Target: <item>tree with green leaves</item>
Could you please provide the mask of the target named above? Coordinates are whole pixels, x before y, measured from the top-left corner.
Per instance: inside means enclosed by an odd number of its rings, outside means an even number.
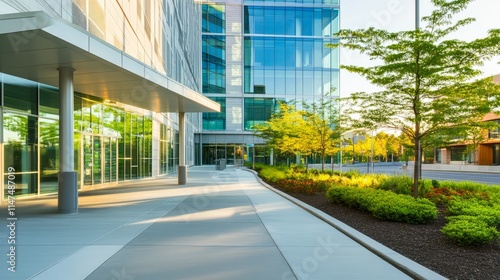
[[[378,127],[398,129],[412,141],[415,158],[414,181],[414,197],[418,196],[418,182],[421,171],[421,146],[427,139],[439,134],[444,135],[458,126],[462,127],[473,126],[478,118],[500,106],[500,86],[493,84],[491,78],[477,79],[481,72],[478,68],[486,61],[500,54],[500,29],[490,30],[486,37],[468,41],[452,39],[452,35],[462,27],[472,23],[474,19],[468,18],[452,21],[453,16],[465,9],[474,0],[431,0],[436,9],[428,16],[422,18],[422,27],[416,30],[393,32],[372,28],[356,30],[342,30],[335,35],[339,37],[339,43],[330,45],[332,47],[344,47],[367,55],[370,59],[382,62],[377,66],[363,66],[347,65],[341,66],[349,71],[360,75],[383,90],[371,93],[361,92],[354,93],[348,98],[349,104],[346,114],[355,114],[360,117],[352,122],[355,127],[366,127],[372,129]]]
[[[340,119],[338,98],[333,97],[331,96],[334,91],[332,88],[331,92],[325,94],[316,102],[308,103],[303,101],[303,106],[306,119],[311,128],[312,132],[308,137],[311,139],[312,151],[320,155],[322,166],[321,170],[324,171],[325,160],[326,156],[332,156],[340,150],[340,139],[342,131],[342,128],[340,124]]]
[[[273,114],[270,120],[262,124],[257,125],[253,128],[258,136],[266,140],[267,146],[278,153],[288,156],[299,155],[307,156],[312,153],[311,149],[312,145],[308,136],[311,132],[311,128],[306,121],[303,111],[297,110],[294,105],[283,102],[279,104],[279,108],[277,112]]]
[[[329,93],[323,96],[316,102],[302,104],[303,110],[298,110],[294,104],[280,103],[279,110],[266,123],[255,126],[254,128],[256,135],[266,140],[267,146],[282,154],[289,155],[299,155],[307,157],[317,153],[321,158],[323,172],[324,164],[326,156],[333,155],[339,151],[341,129],[339,122],[338,104],[336,98],[331,98]]]

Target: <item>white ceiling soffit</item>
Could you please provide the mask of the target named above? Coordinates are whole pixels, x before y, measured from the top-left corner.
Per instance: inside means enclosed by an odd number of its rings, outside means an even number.
[[[53,18],[42,12],[28,12],[5,15],[0,15],[0,72],[58,87],[59,83],[59,74],[57,69],[61,67],[70,67],[74,69],[74,87],[75,91],[113,101],[135,106],[156,112],[220,112],[219,104],[171,79],[124,53],[107,43],[84,31],[61,20]]]

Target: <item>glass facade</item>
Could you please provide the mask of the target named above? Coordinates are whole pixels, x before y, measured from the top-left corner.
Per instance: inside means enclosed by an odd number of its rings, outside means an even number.
[[[244,98],[244,105],[245,117],[244,115],[245,123],[245,130],[251,130],[254,125],[261,124],[269,120],[272,114],[278,109],[279,103],[277,100],[268,98]]]
[[[269,163],[272,156],[264,147],[263,140],[253,135],[252,127],[268,120],[277,108],[279,101],[313,102],[331,91],[333,98],[339,97],[339,52],[324,45],[336,42],[333,34],[339,31],[339,0],[245,0],[239,3],[227,0],[220,0],[213,3],[206,1],[202,5],[203,71],[203,94],[223,105],[224,114],[216,114],[212,113],[203,115],[203,133],[200,137],[202,164],[211,164],[223,154],[229,162],[236,160],[228,146],[241,145],[247,157],[243,159]]]
[[[221,105],[221,112],[217,113],[202,113],[202,128],[206,130],[222,130],[226,129],[226,102],[225,97],[217,97],[217,95],[226,94],[226,38],[225,34],[226,28],[226,13],[224,4],[204,4],[202,7],[202,63],[202,92]]]
[[[244,91],[247,94],[263,94],[291,99],[297,99],[301,100],[312,99],[330,91],[331,87],[338,87],[339,71],[331,71],[336,65],[338,56],[337,51],[326,48],[325,44],[333,42],[329,39],[317,38],[260,37],[245,37]]]
[[[141,69],[162,81],[166,79],[179,95],[186,87],[198,92],[202,91],[202,44],[200,40],[202,28],[202,7],[197,1],[175,0],[119,1],[89,0],[39,0],[35,6],[29,1],[0,1],[0,14],[43,11],[46,16],[80,27],[79,31],[96,41],[96,49],[109,51],[103,59],[113,59],[124,54],[131,63],[124,67],[123,72]],[[78,187],[82,189],[95,188],[125,180],[130,180],[175,172],[179,163],[178,120],[178,113],[157,113],[89,95],[74,92],[74,168],[78,175]],[[0,190],[7,191],[8,179],[15,177],[16,195],[37,195],[57,192],[60,166],[59,157],[64,150],[59,146],[59,88],[39,83],[38,77],[27,70],[18,74],[36,81],[31,81],[0,73],[0,176],[4,176],[4,180],[0,185]],[[203,29],[214,33],[215,38],[208,38],[206,62],[212,66],[213,87],[208,87],[218,94],[225,90],[224,66],[225,38],[216,37],[225,29],[225,7],[214,5],[207,15]],[[186,114],[186,165],[195,163],[194,134],[202,128],[202,114]],[[94,81],[75,74],[75,88],[86,88],[87,83],[104,83],[101,92],[89,90],[89,94],[108,98],[106,84],[116,82],[105,78]],[[95,69],[100,63],[89,63],[84,71],[74,69],[81,74],[106,72],[112,69]],[[68,55],[60,58],[66,66],[79,59]],[[72,34],[57,34],[64,40],[73,41]],[[51,76],[43,81],[53,85],[58,85]],[[131,92],[130,84],[124,84],[120,90]],[[10,74],[9,62],[4,62],[3,67]]]
[[[289,3],[308,4],[322,4],[333,5],[337,5],[339,4],[339,0],[244,0],[245,5],[246,4],[255,3]]]
[[[203,93],[208,93],[225,94],[226,73],[225,52],[226,45],[225,42],[225,36],[205,35],[202,36],[203,62]]]
[[[339,30],[339,13],[338,9],[331,9],[329,8],[300,6],[296,7],[290,6],[244,6],[244,34],[265,34],[283,36],[283,35],[294,36],[311,36],[330,37]]]
[[[202,32],[207,33],[225,33],[225,5],[221,4],[207,4],[202,6]]]
[[[2,114],[0,120],[2,125],[3,163],[4,185],[8,184],[8,175],[15,178],[15,195],[32,195],[58,192],[59,156],[59,92],[57,88],[0,73],[1,82],[0,91],[4,106],[1,107]],[[153,176],[153,131],[154,121],[151,113],[143,110],[131,110],[119,105],[113,105],[101,99],[78,93],[74,93],[75,169],[78,173],[79,188],[91,188],[105,184]],[[178,147],[176,133],[172,122],[166,117],[158,124],[160,131],[159,175],[176,171]]]
[[[212,100],[220,104],[221,106],[221,112],[215,113],[203,113],[203,129],[208,130],[224,130],[226,127],[226,100],[225,98],[217,97],[213,97]]]

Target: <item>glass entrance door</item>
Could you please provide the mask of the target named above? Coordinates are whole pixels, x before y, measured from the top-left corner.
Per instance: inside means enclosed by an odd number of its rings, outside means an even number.
[[[104,163],[103,170],[104,174],[103,183],[116,182],[117,164],[117,152],[116,154],[117,146],[117,142],[116,138],[102,137],[104,156],[103,155]]]
[[[93,185],[118,181],[117,180],[117,154],[118,140],[115,138],[90,135],[82,135],[83,149],[83,185]]]
[[[93,169],[92,167],[93,173],[93,184],[101,184],[102,182],[102,167],[101,158],[102,154],[101,149],[101,137],[97,136],[94,136],[93,139]]]
[[[92,174],[93,168],[92,170],[93,162],[93,149],[92,136],[90,135],[83,135],[83,184],[86,185],[92,185],[93,179]]]

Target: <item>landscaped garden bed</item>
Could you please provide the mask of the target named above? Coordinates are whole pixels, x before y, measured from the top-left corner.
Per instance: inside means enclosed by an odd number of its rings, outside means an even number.
[[[353,173],[336,174],[322,173],[316,170],[305,171],[304,167],[284,168],[257,168],[260,176],[271,185],[334,217],[383,244],[450,279],[500,279],[500,245],[498,239],[498,232],[500,221],[500,186],[487,186],[469,182],[464,183],[425,181],[421,183],[420,199],[416,200],[411,197],[411,178],[397,177],[389,177],[385,175],[372,175],[366,176]],[[391,205],[391,201],[398,202]]]

